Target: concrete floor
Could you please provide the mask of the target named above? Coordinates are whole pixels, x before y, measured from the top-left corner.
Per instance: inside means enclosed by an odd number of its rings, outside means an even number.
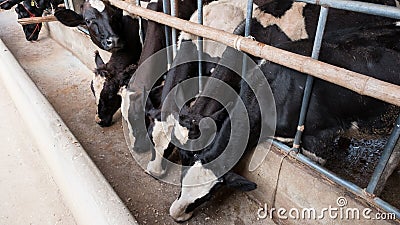
[[[9,225],[16,224],[64,224],[69,225],[75,224],[74,218],[69,210],[65,205],[59,192],[59,190],[52,178],[46,164],[42,160],[37,147],[26,126],[21,120],[18,112],[3,85],[0,82],[0,121],[2,121],[0,125],[0,195],[1,202],[0,207],[0,224],[5,224]]]
[[[12,52],[25,70],[53,106],[76,137],[134,216],[140,224],[176,224],[168,214],[169,207],[178,195],[179,187],[163,183],[147,175],[131,156],[127,148],[123,134],[120,114],[114,115],[114,125],[108,128],[101,128],[94,122],[95,102],[89,87],[93,68],[88,68],[75,57],[50,38],[45,29],[41,31],[38,42],[29,43],[25,40],[20,26],[16,22],[16,15],[14,10],[0,12],[0,37]],[[242,193],[226,189],[221,194],[195,212],[194,217],[187,223],[194,224],[274,224],[271,220],[258,221],[257,216],[257,210],[261,206]]]

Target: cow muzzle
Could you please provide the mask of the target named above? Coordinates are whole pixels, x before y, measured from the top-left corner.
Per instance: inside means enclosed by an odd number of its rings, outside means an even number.
[[[95,122],[102,127],[106,127],[111,126],[112,122],[112,117],[111,119],[107,119],[105,120],[100,118],[98,114],[96,114],[95,117]]]
[[[115,36],[111,36],[103,40],[102,43],[104,50],[109,51],[113,50],[114,49],[118,49],[122,47],[122,45],[119,38]]]
[[[180,199],[176,199],[171,206],[169,212],[171,217],[177,222],[183,222],[189,220],[192,216],[194,211],[187,213],[185,211],[186,206],[182,205],[182,203],[178,200]]]

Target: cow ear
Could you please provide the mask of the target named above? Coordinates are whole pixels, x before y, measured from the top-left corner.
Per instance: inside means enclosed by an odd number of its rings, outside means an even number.
[[[229,171],[223,177],[225,183],[228,187],[237,189],[243,191],[251,191],[257,188],[257,184],[248,180],[245,178],[233,172]]]
[[[73,27],[75,27],[79,25],[84,25],[84,20],[82,16],[83,15],[78,14],[75,12],[69,9],[58,9],[54,14],[54,15],[57,19],[59,21],[66,26]]]
[[[105,64],[100,55],[98,51],[96,49],[95,54],[95,62],[97,69],[104,65]]]
[[[229,111],[231,107],[234,104],[231,102],[229,102],[225,107],[212,114],[210,117],[215,121],[222,121],[226,118],[227,114],[226,116],[226,111]]]

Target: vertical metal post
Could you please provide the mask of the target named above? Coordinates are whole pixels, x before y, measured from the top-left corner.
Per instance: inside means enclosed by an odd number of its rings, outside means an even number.
[[[245,32],[244,36],[247,37],[250,35],[251,27],[252,14],[253,8],[253,0],[248,0],[247,5],[246,23],[245,26]],[[242,66],[242,72],[241,74],[243,78],[246,74],[247,66],[247,58],[245,57],[243,57]]]
[[[202,76],[202,63],[203,45],[203,38],[199,36],[198,35],[197,41],[198,39],[197,51],[198,49],[198,73],[199,77],[198,81],[199,85],[199,93],[201,93],[203,89]],[[203,9],[202,0],[197,0],[198,19],[198,23],[202,25],[203,23]]]
[[[400,141],[399,136],[400,138],[400,115],[399,115],[396,122],[395,126],[386,144],[382,154],[373,174],[371,179],[366,189],[367,193],[378,194],[382,191],[387,179],[391,173],[397,165],[399,160],[397,155],[397,160],[393,160],[392,165],[390,165],[390,159],[392,155],[397,142]],[[390,170],[385,173],[385,171]]]
[[[73,5],[74,4],[70,4],[69,0],[64,0],[64,5],[66,9],[69,9],[74,10]]]
[[[295,138],[293,145],[293,150],[299,151],[301,139],[304,128],[304,123],[307,112],[313,84],[314,78],[308,74],[303,96],[301,109],[299,121]],[[318,59],[320,50],[326,22],[328,14],[329,8],[322,6],[321,7],[318,24],[315,38],[311,57],[314,59]]]
[[[175,57],[177,53],[177,36],[176,29],[174,28],[172,28],[172,44],[173,48],[172,49],[173,51],[172,58],[176,58]],[[171,6],[171,16],[177,17],[177,6],[178,8],[177,0],[170,0]]]
[[[164,27],[165,31],[165,36],[167,51],[167,68],[168,70],[171,66],[172,62],[172,56],[170,48],[169,49],[170,43],[170,39],[169,41],[170,33],[170,29],[169,27],[165,25]],[[163,13],[168,14],[169,14],[169,4],[168,0],[163,0]]]
[[[140,17],[138,18],[139,24],[139,33],[140,41],[142,45],[143,46],[145,38],[144,35],[143,27],[142,18]],[[137,6],[141,6],[140,0],[136,0],[136,4]]]

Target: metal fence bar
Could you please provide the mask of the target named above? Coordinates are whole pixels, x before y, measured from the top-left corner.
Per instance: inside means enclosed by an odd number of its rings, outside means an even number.
[[[299,153],[297,154],[289,154],[293,150],[286,145],[280,142],[274,140],[272,141],[273,145],[277,147],[297,160],[309,166],[329,179],[339,185],[344,187],[352,192],[357,195],[368,201],[373,202],[377,206],[389,213],[395,213],[396,218],[400,218],[400,211],[383,200],[377,197],[371,198],[367,196],[363,189],[349,181],[343,179],[339,177],[333,173],[327,170],[307,157]]]
[[[356,1],[346,0],[296,0],[296,1],[308,3],[333,8],[351,11],[368,14],[386,17],[396,19],[400,19],[400,9],[392,6],[388,6],[370,3]]]
[[[400,138],[400,114],[396,122],[395,126],[386,144],[383,152],[377,165],[370,181],[366,189],[367,192],[374,194],[379,194],[383,188],[385,184],[388,177],[393,170],[397,165],[398,161],[399,160],[395,160],[390,162],[390,158],[391,158],[394,152],[393,151],[395,147],[397,142],[400,141],[399,136]],[[384,174],[385,170],[392,170],[388,172]],[[394,166],[389,163],[395,164]]]
[[[198,39],[198,44],[197,48],[198,52],[198,72],[199,80],[198,78],[199,89],[199,93],[201,93],[203,89],[203,85],[201,77],[202,77],[202,63],[203,45],[203,37],[199,36],[198,35],[197,41]],[[202,0],[197,0],[198,16],[198,24],[202,25],[203,23],[203,9]]]
[[[170,48],[168,48],[170,45],[170,39],[169,41],[170,34],[170,30],[169,26],[165,25],[164,27],[165,35],[166,46],[167,58],[167,69],[169,69],[171,67],[172,63],[172,54]],[[163,13],[165,14],[169,14],[169,5],[168,0],[163,0]]]
[[[139,26],[139,33],[140,41],[142,44],[143,46],[145,38],[144,35],[143,26],[143,22],[141,17],[138,18]],[[140,0],[136,0],[136,4],[137,6],[141,6]]]
[[[250,35],[251,29],[251,24],[253,8],[253,0],[248,0],[247,5],[246,23],[245,24],[245,32],[244,36],[247,37]],[[247,60],[244,56],[242,63],[242,69],[241,76],[244,77],[245,77],[247,68]]]
[[[171,35],[172,35],[171,40],[172,38],[172,58],[176,58],[175,57],[177,53],[177,36],[176,29],[174,28],[172,28]],[[176,17],[177,15],[177,6],[178,8],[177,0],[170,0],[171,8],[171,16]]]
[[[70,7],[69,0],[64,0],[64,5],[66,9],[71,9]],[[73,10],[74,9],[72,9],[72,10]]]
[[[310,97],[312,92],[312,89],[314,78],[313,76],[308,75],[307,78],[301,106],[300,116],[294,142],[292,147],[298,151],[299,151],[302,134],[304,129],[305,129],[304,124],[308,109]],[[312,52],[311,58],[318,59],[325,27],[327,19],[329,8],[322,6],[320,12],[318,24]]]

